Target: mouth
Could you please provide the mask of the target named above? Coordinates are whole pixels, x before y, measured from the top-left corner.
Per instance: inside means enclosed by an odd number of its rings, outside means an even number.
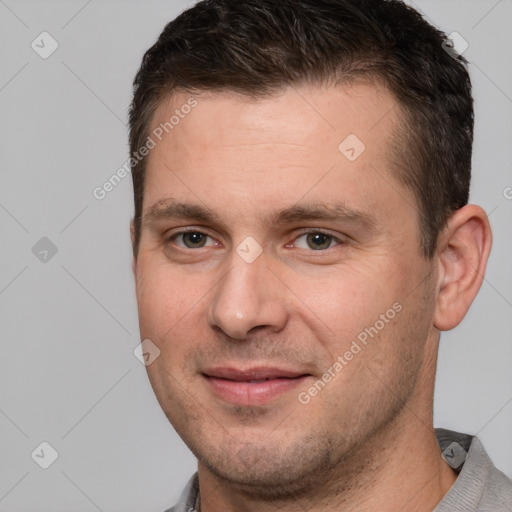
[[[239,405],[262,405],[271,401],[284,394],[292,391],[312,375],[298,371],[279,368],[260,367],[243,370],[230,367],[215,367],[207,370],[202,374],[211,392],[223,401]]]

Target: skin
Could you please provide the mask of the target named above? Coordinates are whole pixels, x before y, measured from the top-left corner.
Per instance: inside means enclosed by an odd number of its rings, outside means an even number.
[[[259,511],[432,511],[457,477],[443,459],[433,431],[432,404],[439,331],[455,327],[464,316],[480,286],[491,244],[490,228],[484,210],[471,204],[455,212],[441,234],[435,258],[425,259],[419,251],[419,213],[414,195],[396,180],[387,162],[388,140],[401,112],[394,98],[378,85],[286,87],[279,95],[256,101],[230,93],[205,92],[195,96],[199,105],[152,150],[148,158],[139,253],[133,263],[142,339],[151,339],[162,353],[146,370],[160,405],[176,430],[198,459],[202,512]],[[202,373],[213,366],[233,366],[243,370],[257,365],[291,368],[307,376],[297,386],[263,403],[231,403],[215,394]],[[299,402],[298,393],[308,391],[349,348],[360,332],[372,326],[396,303],[401,310],[306,404]],[[299,218],[270,223],[269,214],[295,206],[328,205],[340,203],[354,214],[327,219]],[[160,212],[173,200],[211,209],[213,219],[167,217]],[[155,112],[152,129],[167,120],[191,95],[177,92]],[[350,134],[355,134],[367,147],[356,160],[350,162],[337,147]],[[256,240],[263,252],[249,264],[236,249],[249,236]],[[320,230],[334,238],[307,238]],[[179,235],[185,228],[207,237]],[[205,245],[190,247],[198,239]]]

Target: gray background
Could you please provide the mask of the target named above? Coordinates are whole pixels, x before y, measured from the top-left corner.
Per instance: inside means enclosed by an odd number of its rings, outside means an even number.
[[[175,502],[183,485],[195,469],[195,462],[162,413],[150,387],[145,370],[132,352],[139,342],[128,227],[132,212],[132,188],[130,175],[100,202],[91,194],[125,162],[128,154],[126,121],[132,81],[144,51],[153,43],[165,24],[192,1],[42,1],[0,0],[0,164],[2,179],[0,191],[0,332],[2,347],[0,362],[0,511],[162,511]],[[511,232],[512,192],[512,86],[512,2],[508,0],[415,1],[416,5],[442,30],[459,32],[470,44],[464,55],[470,60],[476,105],[476,131],[472,200],[486,208],[496,237],[485,282],[476,302],[460,327],[442,336],[435,402],[435,425],[479,435],[498,467],[512,476],[512,251]],[[40,468],[30,455],[42,441],[50,442],[60,456],[47,470]],[[49,58],[43,60],[30,46],[42,31],[48,31],[60,46]],[[36,244],[45,236],[58,248],[54,256],[45,241]]]

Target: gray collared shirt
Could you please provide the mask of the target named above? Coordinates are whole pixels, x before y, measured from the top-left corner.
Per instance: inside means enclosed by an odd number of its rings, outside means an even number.
[[[443,429],[436,429],[436,436],[446,461],[459,473],[457,479],[443,499],[432,512],[512,512],[512,480],[494,466],[482,445],[476,437]],[[196,472],[191,478],[184,489],[176,506],[164,512],[194,512],[199,498],[199,486]]]

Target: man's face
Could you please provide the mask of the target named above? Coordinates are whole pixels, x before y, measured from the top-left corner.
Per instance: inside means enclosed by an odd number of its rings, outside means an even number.
[[[156,397],[177,431],[207,470],[247,489],[275,489],[276,494],[303,490],[407,412],[404,404],[425,406],[425,355],[438,339],[431,322],[435,303],[433,264],[420,256],[418,212],[414,195],[394,178],[388,163],[386,138],[392,134],[399,114],[396,102],[384,89],[360,84],[349,88],[288,88],[279,96],[254,102],[231,94],[205,93],[195,96],[197,105],[149,154],[144,194],[143,227],[135,268],[141,337],[152,341],[162,353],[147,369]],[[158,107],[151,129],[167,121],[191,96],[182,92]]]

